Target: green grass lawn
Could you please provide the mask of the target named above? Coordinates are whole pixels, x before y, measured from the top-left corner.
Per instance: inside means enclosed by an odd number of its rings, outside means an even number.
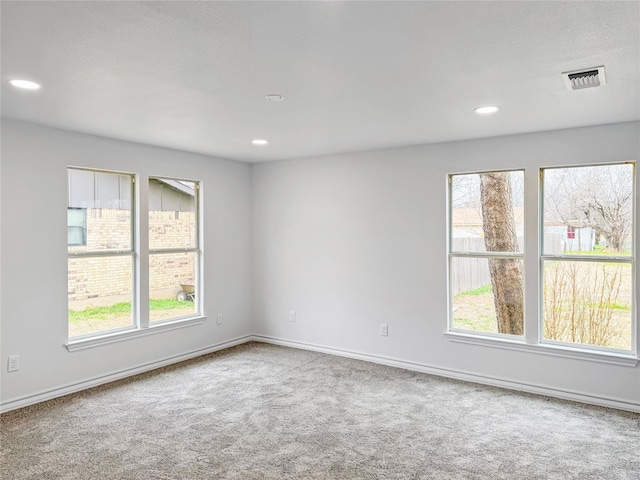
[[[68,310],[68,318],[71,323],[83,322],[89,320],[105,320],[117,317],[130,315],[131,311],[131,302],[121,302],[110,306],[106,306],[88,307],[82,310]],[[150,299],[150,310],[166,310],[183,309],[187,306],[193,304],[184,301],[180,301],[173,299]]]
[[[604,247],[597,244],[592,251],[567,251],[563,254],[574,255],[595,255],[626,256],[631,256],[631,251],[627,250],[621,252],[617,252],[609,250],[608,247]]]
[[[490,293],[493,291],[491,282],[490,283],[483,286],[474,289],[459,293],[460,296],[470,295],[474,296],[481,295],[488,293]]]

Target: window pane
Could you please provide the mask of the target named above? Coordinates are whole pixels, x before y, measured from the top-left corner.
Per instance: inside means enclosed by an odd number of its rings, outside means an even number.
[[[197,312],[196,290],[195,286],[197,261],[197,252],[186,252],[184,253],[163,253],[151,254],[149,260],[150,277],[149,275],[150,321],[154,322],[193,314]]]
[[[450,269],[452,308],[452,328],[482,332],[501,333],[516,335],[522,335],[524,331],[523,284],[523,262],[517,259],[462,258],[452,257]]]
[[[631,243],[633,191],[633,166],[629,164],[547,169],[544,171],[544,254],[590,254],[631,255]]]
[[[196,183],[192,182],[167,179],[153,178],[149,180],[149,249],[176,248],[193,248],[197,247],[196,228],[197,217],[196,204]]]
[[[133,326],[131,309],[133,260],[130,255],[124,256],[94,257],[72,257],[68,259],[68,303],[69,337],[73,337]]]
[[[522,171],[511,172],[493,172],[477,174],[455,175],[451,177],[451,231],[452,251],[457,252],[481,251],[502,252],[523,252],[524,218],[524,175]]]
[[[632,266],[628,264],[603,262],[569,261],[545,261],[543,266],[544,284],[544,339],[627,350],[631,350],[632,322]]]
[[[69,252],[113,250],[132,250],[132,245],[131,190],[132,190],[132,176],[123,174],[69,169],[68,232]],[[77,243],[80,233],[78,227],[78,211],[83,211],[85,235],[83,243]]]

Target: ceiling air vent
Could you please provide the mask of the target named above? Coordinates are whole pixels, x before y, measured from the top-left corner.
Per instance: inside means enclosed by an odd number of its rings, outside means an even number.
[[[563,72],[562,76],[568,89],[571,90],[576,90],[600,86],[606,84],[604,66],[600,66],[587,69],[585,69],[567,72]]]

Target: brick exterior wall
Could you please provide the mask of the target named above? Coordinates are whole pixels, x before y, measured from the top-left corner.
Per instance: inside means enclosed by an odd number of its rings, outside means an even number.
[[[109,297],[125,296],[130,296],[132,285],[132,272],[131,257],[108,257],[68,258],[68,299],[70,303],[96,298],[95,304],[109,304]],[[87,245],[69,247],[69,252],[114,249],[130,249],[131,237],[130,229],[131,223],[129,210],[110,209],[87,209],[86,217]],[[194,284],[194,252],[167,254],[152,254],[149,259],[150,269],[150,297],[155,298],[172,298],[180,289],[180,284]],[[195,212],[149,211],[150,248],[180,248],[192,246],[195,221]]]

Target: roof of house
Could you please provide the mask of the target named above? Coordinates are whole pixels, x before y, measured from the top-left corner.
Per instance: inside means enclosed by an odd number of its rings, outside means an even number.
[[[482,226],[482,216],[480,208],[454,208],[452,212],[452,222],[453,226],[463,227],[464,226]],[[515,224],[520,224],[524,223],[524,207],[513,207]]]

